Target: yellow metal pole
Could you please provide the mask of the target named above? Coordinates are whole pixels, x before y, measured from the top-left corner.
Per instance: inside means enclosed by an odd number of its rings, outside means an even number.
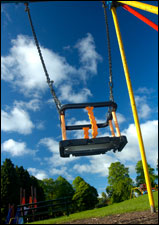
[[[145,177],[148,193],[149,200],[150,204],[151,212],[155,212],[155,207],[154,202],[151,185],[149,175],[146,157],[143,141],[140,126],[137,112],[136,105],[133,93],[131,82],[126,58],[123,44],[120,31],[119,25],[117,17],[116,10],[113,6],[111,10],[113,18],[116,32],[119,46],[121,56],[124,70],[126,80],[129,94],[132,110],[136,128],[139,145],[141,156],[143,167]]]
[[[123,4],[130,5],[130,6],[138,8],[142,10],[147,11],[151,13],[157,14],[158,16],[158,7],[156,6],[151,5],[144,3],[136,1],[116,1],[122,3]]]

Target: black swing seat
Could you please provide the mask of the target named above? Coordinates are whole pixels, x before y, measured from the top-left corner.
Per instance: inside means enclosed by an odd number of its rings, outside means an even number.
[[[66,140],[66,139],[59,142],[59,146],[60,154],[61,157],[69,157],[70,155],[75,156],[86,156],[93,155],[104,154],[109,151],[113,150],[113,152],[119,151],[120,153],[124,147],[127,143],[127,139],[126,136],[111,137],[107,136],[109,137],[102,137],[94,138],[86,139],[88,138],[80,139],[74,139]],[[112,111],[116,111],[118,105],[114,102],[111,101],[107,102],[101,102],[89,103],[69,104],[61,106],[60,115],[65,115],[65,110],[84,108],[88,106],[93,106],[94,108],[103,107],[109,107],[110,109],[106,122],[97,124],[98,128],[103,128],[109,126],[109,120],[112,120]],[[90,124],[83,124],[81,125],[73,125],[65,126],[66,130],[80,130],[84,128],[84,127],[88,127],[91,129],[92,125]]]
[[[127,139],[126,136],[121,136],[119,137],[101,137],[89,139],[77,139],[60,141],[59,145],[60,147],[60,156],[63,157],[69,157],[70,155],[75,156],[87,156],[91,155],[104,154],[109,151],[113,150],[113,152],[120,151],[118,152],[122,151],[122,150],[127,143]]]

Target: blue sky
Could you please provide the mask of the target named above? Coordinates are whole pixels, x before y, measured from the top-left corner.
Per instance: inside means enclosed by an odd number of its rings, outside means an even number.
[[[23,4],[2,4],[1,15],[1,56],[2,77],[1,82],[1,120],[2,124],[1,139],[1,164],[6,158],[10,158],[15,165],[22,166],[39,179],[50,178],[56,179],[60,175],[64,177],[71,183],[76,176],[80,176],[97,189],[99,194],[104,191],[107,185],[108,168],[112,162],[119,161],[129,168],[130,176],[135,180],[135,164],[141,159],[137,137],[121,59],[111,12],[107,9],[111,42],[114,91],[114,99],[118,106],[117,115],[122,135],[127,135],[128,143],[121,153],[110,152],[104,155],[80,157],[60,158],[58,144],[61,139],[61,130],[57,111],[51,96],[35,45],[27,15]],[[109,70],[104,12],[100,1],[56,1],[54,2],[33,3],[29,5],[34,25],[49,75],[54,81],[55,89],[62,104],[71,103],[109,101]],[[128,64],[142,132],[147,160],[152,167],[156,168],[158,156],[158,36],[157,32],[120,7],[117,12],[120,27]],[[66,120],[67,124],[81,124],[89,121],[88,116],[85,111],[81,110],[76,111],[72,110],[67,112]],[[97,122],[105,121],[107,110],[100,109],[94,112]],[[141,10],[135,9],[157,24],[158,19],[156,15]],[[68,138],[83,138],[83,133],[67,131]],[[109,128],[99,129],[99,136],[110,136]],[[157,1],[151,1],[151,5],[158,5]]]

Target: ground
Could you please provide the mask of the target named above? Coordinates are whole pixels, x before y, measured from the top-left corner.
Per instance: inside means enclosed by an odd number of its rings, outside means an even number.
[[[101,218],[93,218],[93,217],[89,219],[75,220],[75,221],[64,223],[67,224],[158,224],[158,209],[156,213],[151,213],[149,209],[148,211],[138,212],[133,212],[129,213],[119,214],[108,216]]]

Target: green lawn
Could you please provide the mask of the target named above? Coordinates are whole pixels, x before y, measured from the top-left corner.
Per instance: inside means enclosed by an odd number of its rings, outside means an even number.
[[[97,209],[89,210],[78,213],[71,214],[69,217],[65,216],[53,219],[44,220],[31,223],[29,224],[54,224],[58,223],[61,224],[68,221],[83,219],[95,217],[102,217],[114,214],[119,214],[128,212],[139,211],[144,211],[150,209],[149,201],[148,199],[148,195],[144,195],[137,198],[132,199],[124,201],[125,202],[118,203],[105,207]],[[154,199],[156,208],[158,208],[158,192],[153,192]]]

